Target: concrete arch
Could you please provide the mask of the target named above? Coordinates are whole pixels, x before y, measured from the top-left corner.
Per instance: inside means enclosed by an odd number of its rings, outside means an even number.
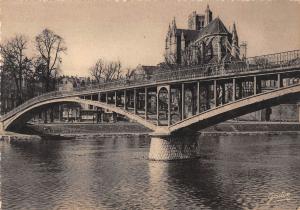
[[[193,130],[196,129],[202,129],[210,126],[233,118],[269,107],[273,106],[278,105],[285,102],[292,101],[296,95],[300,94],[300,84],[290,86],[255,95],[242,99],[229,103],[217,107],[206,111],[199,114],[183,120],[170,126],[168,131],[171,133],[178,132],[185,129]]]
[[[107,104],[102,102],[89,100],[81,99],[78,97],[64,97],[62,98],[51,99],[49,100],[40,102],[33,105],[31,105],[27,107],[15,114],[11,116],[10,116],[2,121],[3,125],[3,130],[7,130],[10,127],[14,125],[14,123],[20,123],[20,121],[23,123],[25,118],[25,123],[27,119],[28,121],[28,116],[26,119],[26,114],[27,114],[42,107],[53,104],[66,103],[75,103],[91,105],[109,110],[125,116],[129,118],[130,119],[134,120],[148,128],[152,130],[155,130],[157,126],[147,121],[140,117],[120,108],[113,105]]]

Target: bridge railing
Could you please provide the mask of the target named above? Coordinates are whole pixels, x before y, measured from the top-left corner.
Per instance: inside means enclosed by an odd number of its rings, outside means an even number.
[[[123,79],[110,82],[93,85],[74,89],[74,91],[87,91],[92,89],[96,90],[98,89],[106,91],[113,88],[128,87],[137,85],[148,84],[154,82],[160,82],[170,80],[182,79],[186,79],[198,77],[203,78],[210,76],[221,76],[236,73],[250,72],[255,71],[259,71],[263,72],[276,67],[282,67],[294,65],[296,60],[299,62],[295,64],[300,64],[300,50],[296,50],[287,52],[274,54],[270,55],[258,56],[246,59],[245,61],[228,62],[219,64],[210,64],[198,66],[181,67],[174,70],[163,70],[159,73],[152,75],[146,75],[135,80],[127,79]]]
[[[151,75],[146,75],[137,80],[123,79],[105,83],[83,87],[77,88],[72,91],[53,91],[36,97],[29,100],[7,113],[1,117],[3,119],[14,114],[27,107],[36,103],[58,97],[77,95],[86,91],[87,93],[91,90],[109,91],[111,89],[122,88],[158,82],[170,81],[197,78],[204,78],[214,76],[225,76],[231,74],[250,73],[254,71],[265,72],[271,69],[282,67],[286,67],[300,64],[300,50],[296,50],[285,52],[267,55],[251,57],[241,61],[229,62],[217,64],[211,64],[195,66],[180,67],[175,70],[160,70],[162,72]]]
[[[54,98],[59,97],[66,95],[68,95],[72,92],[68,91],[53,91],[35,97],[28,100],[15,108],[2,116],[1,115],[1,119],[4,119],[17,113],[25,108],[34,104],[37,103]]]
[[[278,67],[283,67],[290,66],[296,64],[300,64],[300,50],[295,50],[286,52],[260,56],[252,57],[242,61],[228,62],[217,64],[212,64],[193,66],[183,67],[179,67],[175,70],[171,69],[166,70],[160,69],[161,72],[151,75],[145,75],[135,80],[127,79],[123,79],[106,83],[103,83],[84,87],[76,88],[75,91],[82,91],[94,89],[108,90],[112,88],[127,87],[144,84],[148,84],[154,82],[161,82],[170,80],[174,80],[194,78],[203,78],[211,76],[224,76],[229,74],[238,73],[257,71],[261,71],[261,72]],[[298,63],[294,62],[298,61]]]
[[[247,59],[248,63],[251,64],[265,65],[269,63],[277,64],[279,65],[291,62],[295,60],[299,59],[300,53],[300,51],[298,50],[293,50],[295,51],[290,51],[278,53],[265,55],[259,56],[251,57]]]
[[[260,56],[249,58],[243,61],[229,62],[209,65],[188,67],[184,68],[178,68],[178,70],[168,71],[163,72],[153,75],[152,78],[156,81],[161,81],[174,80],[194,78],[205,78],[211,76],[225,76],[230,74],[249,73],[256,71],[264,72],[277,67],[284,67],[296,65],[300,64],[300,50],[296,50],[292,51],[263,56]]]

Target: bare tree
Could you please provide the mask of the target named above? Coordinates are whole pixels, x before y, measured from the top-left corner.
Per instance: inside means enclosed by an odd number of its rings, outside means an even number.
[[[106,71],[104,72],[105,82],[107,82],[111,81],[115,79],[119,79],[121,74],[121,65],[120,61],[112,61],[107,64]]]
[[[58,75],[59,67],[59,65],[62,61],[61,54],[66,52],[67,49],[64,42],[63,38],[56,34],[52,31],[48,29],[44,29],[40,34],[36,36],[35,40],[36,46],[39,56],[38,58],[40,71],[43,82],[45,86],[45,90],[46,92],[50,91],[54,89],[52,80]]]
[[[115,70],[116,72],[115,79],[117,79],[117,80],[122,78],[122,73],[121,66],[122,68],[120,60],[119,60],[115,62]]]
[[[130,68],[127,68],[125,72],[125,75],[124,75],[126,79],[131,79],[134,75],[134,70]]]
[[[48,29],[44,29],[40,34],[35,37],[35,41],[36,49],[39,55],[38,56],[36,64],[36,68],[40,79],[44,86],[44,91],[46,92],[54,90],[57,78],[59,74],[59,66],[62,61],[61,54],[66,52],[67,49],[64,42],[64,39],[52,31]],[[50,117],[51,121],[53,121],[53,107],[51,108]],[[44,122],[47,123],[47,112],[45,109],[44,116],[45,114]]]
[[[6,71],[9,76],[13,79],[16,87],[16,91],[17,105],[21,104],[24,100],[23,96],[24,90],[23,91],[24,86],[23,84],[24,80],[26,77],[26,75],[30,73],[31,69],[31,59],[30,59],[25,55],[25,51],[27,48],[27,44],[28,42],[24,35],[16,35],[16,36],[0,45],[0,53],[2,57],[2,63],[3,71]]]
[[[96,83],[106,82],[113,81],[111,80],[121,79],[122,75],[122,70],[121,68],[122,66],[120,61],[110,61],[108,62],[101,58],[97,60],[97,61],[90,69],[90,75],[98,82]]]
[[[96,80],[98,84],[102,82],[104,73],[106,67],[104,66],[106,65],[103,59],[99,58],[101,59],[98,59],[96,63],[91,67],[90,67],[89,71],[90,69],[90,75]]]
[[[27,99],[35,97],[39,93],[37,89],[38,76],[34,70],[34,65],[32,61],[30,71],[27,71],[27,72],[24,79],[26,80],[26,87]]]

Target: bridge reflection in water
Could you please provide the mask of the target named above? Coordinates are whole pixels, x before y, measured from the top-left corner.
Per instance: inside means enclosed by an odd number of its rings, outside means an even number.
[[[251,112],[297,99],[300,88],[300,50],[254,57],[241,61],[227,63],[162,70],[155,74],[142,77],[137,80],[121,80],[89,87],[68,92],[51,92],[32,99],[26,102],[5,115],[1,119],[1,129],[6,130],[21,125],[32,117],[34,113],[52,104],[74,102],[91,105],[121,114],[153,130],[149,158],[156,160],[166,160],[192,158],[197,155],[194,151],[197,146],[194,141],[195,131]]]
[[[299,188],[300,183],[299,174],[300,170],[299,163],[300,142],[298,136],[236,136],[202,137],[198,139],[200,159],[189,161],[164,162],[160,161],[148,161],[143,157],[146,157],[149,149],[150,137],[120,136],[110,137],[82,137],[72,141],[66,140],[22,141],[13,141],[9,144],[0,141],[0,146],[2,154],[1,175],[2,205],[3,209],[184,209],[188,208],[193,209],[267,209],[272,207],[278,209],[298,209],[300,197]],[[279,202],[274,201],[270,203],[268,199],[270,193],[280,193],[282,192],[291,193],[290,200]]]

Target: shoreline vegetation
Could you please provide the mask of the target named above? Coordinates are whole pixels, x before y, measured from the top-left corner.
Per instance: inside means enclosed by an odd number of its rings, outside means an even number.
[[[41,124],[28,124],[24,130],[20,132],[22,133],[6,132],[0,135],[0,140],[30,140],[51,139],[55,138],[60,139],[66,139],[80,137],[97,137],[117,135],[134,136],[147,136],[152,131],[135,122],[118,122],[116,123],[105,123],[101,124],[85,123],[63,123]],[[300,135],[300,123],[296,122],[249,122],[243,121],[238,122],[235,121],[231,122],[227,122],[209,127],[198,132],[199,136],[219,136],[242,135],[279,135],[283,134],[296,135]]]

